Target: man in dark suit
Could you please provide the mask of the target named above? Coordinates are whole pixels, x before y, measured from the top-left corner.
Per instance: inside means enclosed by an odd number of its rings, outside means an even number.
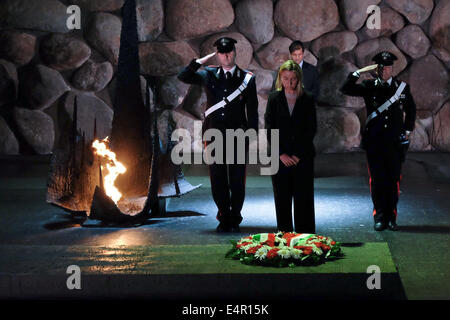
[[[303,60],[304,54],[304,44],[300,41],[297,40],[292,42],[289,48],[290,55],[292,60],[298,64],[302,70],[303,76],[303,84],[305,90],[312,94],[316,102],[319,95],[320,86],[319,79],[319,74],[316,67],[310,64]]]
[[[365,102],[367,114],[367,119],[362,138],[362,146],[366,151],[370,176],[370,187],[372,199],[374,206],[373,215],[375,223],[373,228],[377,231],[383,231],[386,227],[395,232],[398,228],[396,223],[397,215],[397,206],[399,195],[399,185],[401,177],[401,168],[409,141],[410,132],[414,129],[416,114],[416,107],[408,85],[396,79],[392,76],[394,62],[398,58],[389,51],[383,51],[374,56],[373,60],[376,64],[362,68],[349,75],[341,90],[345,94],[353,96],[362,96]],[[366,80],[357,85],[360,73],[376,70],[377,74],[374,79]]]
[[[225,37],[217,40],[214,44],[218,51],[199,59],[194,60],[178,74],[178,79],[186,83],[201,85],[205,88],[207,99],[207,107],[202,128],[203,133],[209,129],[219,129],[224,140],[222,152],[225,161],[226,155],[226,129],[258,129],[258,105],[255,78],[251,72],[241,69],[235,64],[236,54],[235,44],[236,40]],[[217,219],[219,223],[217,232],[239,232],[239,225],[242,221],[241,210],[243,206],[245,194],[246,164],[237,163],[237,148],[235,144],[234,149],[234,161],[231,165],[220,161],[209,165],[212,194],[218,209]],[[196,71],[215,54],[216,54],[221,66],[209,66],[200,71]],[[206,150],[212,141],[205,141]],[[244,152],[248,153],[248,143]]]

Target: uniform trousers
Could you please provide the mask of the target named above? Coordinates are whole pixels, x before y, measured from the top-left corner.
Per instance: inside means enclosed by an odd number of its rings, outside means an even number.
[[[397,204],[399,199],[402,159],[402,151],[398,143],[390,142],[383,143],[379,142],[368,143],[366,151],[370,178],[369,181],[371,195],[374,207],[373,215],[375,222],[381,222],[396,221],[397,215]]]
[[[294,214],[295,232],[300,233],[315,233],[315,220],[314,197],[314,163],[312,157],[306,157],[301,159],[299,163],[295,166],[287,167],[280,161],[278,172],[272,176],[276,214],[278,231],[290,232],[294,230],[292,216],[292,199],[294,202]]]
[[[237,152],[238,152],[236,143],[233,148],[234,152],[233,163],[229,164],[226,163],[227,154],[226,149],[226,142],[222,150],[223,156],[223,163],[215,163],[208,165],[213,199],[218,209],[218,212],[216,217],[218,221],[229,226],[237,226],[241,223],[242,219],[241,211],[243,206],[245,196],[246,174],[246,163],[237,163],[238,157]],[[247,161],[248,147],[248,143],[245,144],[245,161]],[[216,155],[215,150],[211,152],[212,157]],[[206,145],[207,150],[210,146]]]

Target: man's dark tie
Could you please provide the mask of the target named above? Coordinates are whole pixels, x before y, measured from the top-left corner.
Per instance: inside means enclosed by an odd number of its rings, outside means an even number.
[[[226,80],[230,80],[231,78],[231,73],[230,72],[226,72]]]

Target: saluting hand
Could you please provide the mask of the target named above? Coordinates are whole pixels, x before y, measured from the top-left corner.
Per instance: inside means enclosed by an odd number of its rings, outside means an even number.
[[[204,57],[197,59],[197,62],[201,64],[203,64],[215,55],[216,55],[216,52],[212,52],[214,53],[209,54]]]
[[[373,64],[375,65],[370,65],[362,68],[356,71],[359,73],[362,73],[367,72],[373,70],[375,70],[378,66],[378,64]]]
[[[291,158],[295,161],[295,165],[297,165],[300,161],[300,160],[297,156],[293,155]]]

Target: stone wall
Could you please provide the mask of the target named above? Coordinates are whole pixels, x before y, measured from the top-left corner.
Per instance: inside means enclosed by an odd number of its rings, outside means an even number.
[[[409,83],[418,109],[418,118],[412,140],[411,151],[450,151],[450,110],[449,89],[450,45],[450,1],[444,0],[191,0],[136,0],[142,74],[159,77],[163,107],[159,112],[161,131],[171,120],[179,127],[193,131],[194,121],[201,119],[205,102],[205,95],[199,87],[185,85],[176,79],[177,72],[192,59],[214,51],[212,43],[221,36],[231,36],[237,40],[237,64],[256,73],[259,104],[260,126],[262,127],[267,98],[279,65],[288,58],[288,46],[294,38],[303,41],[307,47],[305,60],[318,66],[321,82],[318,112],[318,133],[315,143],[319,152],[346,152],[359,150],[360,128],[366,117],[362,99],[342,95],[338,90],[348,73],[370,63],[370,59],[377,51],[390,50],[399,57],[394,72],[399,78]],[[75,95],[80,99],[79,126],[89,137],[96,118],[101,136],[109,135],[113,112],[111,108],[114,97],[114,77],[117,67],[121,25],[120,9],[125,0],[1,0],[0,6],[0,154],[49,154],[57,141],[59,133],[70,125]],[[371,30],[366,27],[367,8],[371,3],[381,7],[381,30]],[[81,7],[81,30],[67,30],[66,21],[69,16],[66,11],[71,3]],[[200,150],[200,136],[193,140],[193,150]]]

